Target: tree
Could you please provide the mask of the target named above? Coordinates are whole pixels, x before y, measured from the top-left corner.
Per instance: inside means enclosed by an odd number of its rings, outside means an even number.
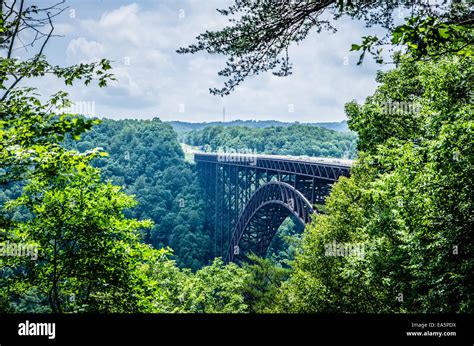
[[[472,217],[473,203],[470,193],[473,187],[473,155],[469,151],[473,144],[472,127],[473,120],[470,94],[473,69],[472,58],[445,57],[436,61],[413,63],[410,56],[403,57],[397,69],[379,75],[380,87],[362,106],[351,103],[347,108],[350,127],[360,134],[359,157],[350,178],[344,178],[336,184],[327,202],[327,214],[318,216],[304,233],[302,251],[296,258],[290,280],[283,285],[282,308],[298,312],[470,312],[474,310],[472,291],[474,262],[470,254],[474,246]],[[344,252],[327,252],[331,244],[362,250],[355,254]],[[412,102],[418,107],[405,110],[399,108],[400,101]],[[396,108],[381,105],[396,103]]]
[[[323,0],[319,1],[270,1],[237,0],[230,8],[217,10],[222,15],[228,17],[230,25],[219,31],[207,31],[197,37],[197,43],[185,48],[179,48],[178,53],[195,53],[203,51],[212,54],[221,54],[228,57],[226,67],[217,74],[227,78],[222,89],[210,89],[211,93],[223,96],[228,94],[247,78],[271,70],[275,76],[286,76],[291,74],[291,64],[289,58],[289,49],[292,44],[304,40],[312,29],[318,32],[323,30],[336,31],[326,15],[332,16],[334,21],[344,16],[365,20],[367,26],[380,25],[388,30],[386,37],[381,39],[374,36],[364,37],[361,45],[352,45],[352,50],[362,50],[361,62],[366,52],[375,55],[377,61],[381,62],[381,48],[388,43],[405,46],[419,58],[430,53],[437,55],[454,51],[466,55],[473,54],[469,44],[473,43],[472,28],[473,23],[468,5],[458,1],[431,2],[427,1],[392,1],[382,2],[373,0],[363,1]],[[393,23],[393,13],[396,8],[405,8],[410,10],[412,19],[407,24],[395,27]]]
[[[316,126],[300,125],[295,124],[286,127],[276,126],[262,128],[210,126],[202,129],[189,132],[184,139],[186,143],[197,146],[208,146],[210,150],[216,152],[233,150],[239,153],[255,153],[289,155],[301,155],[326,157],[353,158],[355,155],[355,149],[357,137],[354,133],[350,132],[344,133]]]
[[[245,301],[243,294],[246,280],[249,275],[245,270],[233,263],[225,265],[221,259],[215,259],[212,265],[204,267],[195,273],[191,280],[192,280],[188,287],[189,291],[186,293],[188,302],[187,301],[188,312],[207,313],[240,313],[248,311],[248,306]]]
[[[91,161],[93,165],[101,169],[103,180],[111,180],[115,185],[125,186],[126,193],[134,195],[139,203],[135,208],[126,211],[127,216],[139,219],[151,219],[154,223],[153,227],[144,231],[144,241],[156,248],[169,247],[174,249],[173,255],[178,266],[195,270],[212,262],[209,249],[209,231],[206,227],[202,195],[194,166],[184,161],[184,156],[175,133],[169,124],[156,118],[151,120],[122,120],[118,121],[103,119],[101,124],[96,125],[92,131],[83,134],[80,140],[69,140],[65,143],[68,148],[87,151],[100,146],[110,155],[106,157],[99,157]]]
[[[243,268],[249,275],[246,277],[243,294],[245,298],[245,302],[249,307],[249,312],[254,313],[266,313],[276,311],[276,297],[283,282],[288,279],[290,270],[277,265],[272,260],[260,258],[254,255],[249,255],[249,262],[243,262]]]
[[[26,80],[47,75],[54,75],[69,84],[82,79],[86,85],[95,80],[103,87],[113,77],[106,71],[111,68],[107,59],[96,63],[64,67],[51,65],[42,54],[54,31],[53,18],[62,12],[61,3],[43,7],[27,4],[25,0],[20,1],[1,1],[0,6],[0,47],[4,53],[0,59],[0,89],[2,93],[0,97],[0,187],[5,188],[12,188],[16,191],[29,180],[39,175],[50,177],[58,176],[62,165],[74,165],[84,161],[84,156],[96,156],[100,150],[92,150],[83,155],[76,152],[67,152],[59,144],[68,133],[76,138],[97,122],[64,112],[64,108],[70,105],[66,92],[59,92],[53,95],[45,102],[41,101],[34,89],[22,85]],[[0,213],[0,242],[15,242],[15,224],[19,221],[18,212],[10,212],[5,209],[2,202]],[[5,266],[2,259],[2,281],[0,285],[5,290],[5,277],[12,275],[12,270]],[[23,48],[29,48],[23,50],[23,59],[12,56]],[[18,36],[22,33],[26,37],[30,37],[31,41],[21,41]]]
[[[152,301],[157,293],[145,274],[147,262],[158,262],[168,251],[154,250],[141,243],[138,228],[151,226],[149,222],[123,218],[123,209],[135,206],[133,200],[111,184],[100,182],[99,172],[88,165],[91,159],[105,154],[99,149],[91,149],[83,153],[66,149],[60,144],[68,135],[75,139],[99,121],[65,113],[64,108],[71,104],[66,93],[60,91],[43,103],[34,89],[21,86],[27,79],[54,75],[69,85],[80,79],[87,85],[95,79],[102,88],[113,76],[107,72],[112,67],[106,58],[97,63],[62,67],[51,65],[42,52],[54,32],[53,18],[63,11],[62,2],[42,8],[36,5],[28,5],[23,1],[1,1],[0,25],[1,47],[5,54],[0,58],[0,88],[3,92],[0,101],[0,183],[1,187],[25,186],[22,195],[14,201],[2,201],[0,217],[0,242],[13,244],[17,247],[27,245],[30,252],[36,248],[40,252],[30,258],[18,256],[0,258],[2,299],[0,306],[6,311],[14,310],[46,312],[97,311],[111,311],[130,312],[160,310]],[[27,48],[32,55],[23,59],[13,57],[14,48]],[[27,33],[33,40],[18,47],[19,33]],[[19,212],[23,215],[20,220],[14,216]]]
[[[146,276],[140,272],[145,262],[156,256],[151,248],[141,243],[138,229],[151,226],[150,221],[139,221],[125,218],[122,211],[135,205],[133,199],[121,192],[119,187],[101,182],[99,172],[83,163],[69,170],[62,169],[60,176],[51,178],[44,176],[35,177],[25,188],[23,196],[10,203],[8,207],[26,207],[33,216],[29,221],[20,223],[10,231],[19,239],[24,239],[37,245],[40,252],[36,261],[22,261],[12,268],[16,271],[21,267],[26,275],[18,273],[6,279],[13,284],[12,297],[21,297],[22,293],[34,290],[39,300],[38,307],[45,305],[53,312],[58,313],[79,311],[120,312],[135,312],[147,310],[146,301],[151,291],[148,287]]]
[[[31,78],[53,75],[63,80],[68,86],[78,80],[83,80],[86,85],[96,79],[100,87],[106,86],[108,80],[113,79],[112,75],[107,72],[111,67],[109,61],[104,59],[97,63],[83,64],[66,67],[51,65],[42,54],[54,31],[53,19],[65,9],[60,6],[63,2],[49,6],[27,5],[25,0],[20,1],[2,1],[0,5],[0,33],[1,37],[0,48],[5,52],[0,59],[0,88],[3,92],[0,97],[0,185],[5,186],[13,182],[22,181],[33,175],[38,168],[39,171],[44,163],[57,159],[65,151],[58,145],[68,133],[77,139],[82,133],[92,127],[97,121],[65,113],[64,109],[70,105],[66,92],[58,92],[45,102],[41,101],[33,88],[21,87],[22,83]],[[22,59],[13,56],[13,51],[27,47],[30,55]],[[30,42],[25,42],[19,46],[19,33],[32,38]],[[5,227],[7,222],[4,217],[0,217],[0,228]],[[53,165],[49,165],[49,169],[54,169]]]

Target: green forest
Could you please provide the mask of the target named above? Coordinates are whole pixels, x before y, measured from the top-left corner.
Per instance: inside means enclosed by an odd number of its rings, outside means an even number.
[[[173,258],[180,268],[189,268],[194,271],[213,262],[210,235],[213,231],[205,218],[201,188],[198,179],[195,165],[184,160],[184,154],[178,141],[178,135],[169,125],[156,118],[150,121],[128,120],[117,121],[102,119],[98,125],[82,135],[80,140],[67,139],[64,145],[69,149],[85,152],[100,147],[109,155],[95,159],[90,163],[101,171],[101,179],[122,187],[124,192],[128,195],[134,196],[138,204],[133,208],[123,212],[127,217],[141,220],[148,219],[153,220],[153,226],[149,229],[143,230],[143,241],[157,249],[169,247],[173,250]],[[301,230],[297,230],[289,218],[275,239],[275,242],[268,255],[287,259],[289,255],[284,237],[291,234],[297,237]]]
[[[184,154],[178,142],[176,133],[169,124],[164,123],[157,119],[146,121],[130,120],[116,121],[104,119],[90,131],[84,134],[79,141],[68,140],[68,148],[83,152],[101,146],[108,156],[95,159],[92,164],[100,170],[103,181],[109,180],[115,185],[121,186],[126,194],[135,196],[138,206],[125,212],[127,217],[141,219],[151,219],[154,223],[152,227],[143,232],[144,241],[156,248],[171,247],[174,251],[178,265],[196,270],[210,261],[208,230],[205,225],[200,189],[193,165],[184,161]]]
[[[194,163],[186,162],[175,129],[161,120],[112,120],[92,118],[64,111],[71,103],[66,92],[59,91],[50,97],[33,88],[35,78],[57,78],[67,85],[81,85],[88,88],[106,88],[114,79],[113,63],[107,59],[65,67],[57,66],[42,51],[48,40],[28,59],[18,59],[12,52],[20,30],[31,28],[31,21],[47,27],[54,17],[41,21],[47,10],[31,4],[19,10],[2,2],[0,85],[0,313],[34,312],[39,313],[357,313],[474,312],[473,142],[473,31],[468,4],[455,4],[441,12],[421,4],[401,26],[384,22],[397,6],[349,5],[329,1],[326,6],[337,14],[362,19],[369,25],[384,24],[391,43],[401,49],[392,53],[392,69],[376,73],[377,90],[361,104],[348,99],[345,108],[350,132],[339,132],[321,127],[298,124],[260,128],[212,126],[194,130],[181,136],[186,143],[212,150],[227,147],[256,150],[260,153],[355,158],[350,177],[341,177],[326,200],[325,213],[317,214],[301,233],[289,220],[284,223],[266,259],[250,254],[246,263],[227,263],[210,255],[209,234]],[[291,19],[325,10],[283,2],[271,5],[244,0],[220,14],[224,16],[247,11],[245,15],[220,31],[208,31],[197,37],[198,43],[177,52],[193,54],[202,51],[227,55],[230,61],[221,75],[229,78],[223,88],[210,91],[224,97],[245,81],[245,77],[269,71],[286,76],[292,64],[280,55],[289,44],[303,40],[310,29],[323,23],[312,20],[300,26]],[[381,64],[383,40],[372,36],[351,47],[361,53],[361,61],[373,56]],[[364,256],[327,256],[327,243],[359,244]],[[260,30],[283,25],[287,30]]]
[[[233,121],[219,122],[194,122],[172,121],[168,122],[179,135],[188,133],[188,132],[200,130],[212,126],[239,127],[259,128],[276,127],[287,127],[301,124],[298,122],[292,122],[294,123],[271,120],[231,120]],[[330,122],[308,123],[303,123],[303,125],[321,127],[347,133],[348,129],[347,121],[345,120],[340,122]]]
[[[356,142],[357,136],[353,133],[349,132],[345,133],[314,126],[302,125],[292,125],[287,127],[275,126],[264,128],[234,127],[213,126],[198,130],[192,131],[182,136],[185,143],[195,146],[203,147],[206,151],[216,152],[230,148],[238,152],[244,152],[248,151],[266,154],[323,157],[348,158],[354,158],[356,153]]]

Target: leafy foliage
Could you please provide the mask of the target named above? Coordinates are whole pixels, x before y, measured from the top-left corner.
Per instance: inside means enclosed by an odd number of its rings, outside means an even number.
[[[184,155],[177,140],[177,136],[169,124],[164,123],[157,119],[146,121],[131,120],[113,121],[104,119],[101,124],[82,136],[80,141],[68,141],[67,146],[83,151],[99,146],[108,152],[108,156],[95,159],[92,164],[101,169],[104,180],[110,179],[115,185],[124,186],[125,193],[136,196],[139,205],[125,213],[130,217],[141,219],[150,219],[154,221],[154,226],[144,234],[144,240],[158,249],[169,246],[175,250],[174,254],[179,266],[196,270],[211,262],[209,247],[209,232],[206,228],[199,183],[193,166],[184,161]]]
[[[320,156],[324,157],[353,158],[355,155],[355,147],[357,136],[353,133],[342,133],[314,126],[300,125],[292,125],[288,127],[253,128],[243,127],[207,127],[201,130],[191,132],[187,134],[184,140],[187,144],[203,147],[212,151],[231,149],[238,151],[251,150],[257,153],[288,155],[293,155]]]
[[[22,196],[8,205],[9,208],[23,206],[32,212],[33,218],[10,230],[10,235],[18,239],[25,239],[38,245],[39,253],[37,262],[19,263],[25,266],[27,275],[14,275],[11,279],[15,288],[13,295],[21,295],[21,287],[29,291],[34,290],[39,300],[38,305],[49,306],[53,312],[94,311],[140,311],[146,309],[145,303],[148,292],[143,290],[145,277],[141,274],[140,269],[145,258],[154,256],[152,250],[140,242],[138,229],[152,226],[150,221],[137,221],[133,219],[125,219],[121,210],[132,207],[136,204],[131,197],[125,195],[118,187],[100,182],[99,172],[83,163],[69,171],[63,170],[58,177],[36,177],[25,188]]]
[[[319,33],[324,30],[333,32],[336,30],[329,18],[336,20],[343,16],[364,20],[367,26],[380,25],[387,29],[388,37],[393,31],[393,11],[398,8],[410,9],[411,17],[427,18],[440,17],[440,25],[456,23],[460,25],[472,25],[469,15],[468,5],[456,4],[451,6],[447,1],[437,2],[417,1],[413,2],[401,1],[352,1],[336,0],[314,1],[270,1],[237,0],[230,8],[217,10],[220,14],[229,18],[229,25],[218,31],[206,31],[197,37],[197,43],[185,48],[179,48],[178,53],[194,54],[200,52],[225,55],[227,59],[226,65],[218,74],[228,79],[222,88],[209,90],[214,94],[222,96],[229,94],[246,79],[263,72],[272,71],[275,76],[287,76],[291,74],[292,67],[289,57],[289,50],[292,44],[298,43],[305,39],[312,29]],[[373,45],[381,47],[387,40],[368,36],[361,45],[353,45],[353,49],[371,50]],[[438,43],[443,43],[446,35],[458,42],[459,36],[443,31],[440,37],[431,37],[433,46]],[[411,28],[405,32],[415,33],[419,27]],[[375,53],[379,61],[381,50],[377,49]],[[462,44],[457,49],[461,51],[467,47]],[[407,40],[401,39],[400,44],[409,43],[406,35]]]
[[[184,135],[188,132],[195,130],[199,130],[211,126],[217,126],[232,127],[236,126],[241,127],[257,128],[274,127],[287,127],[292,125],[299,124],[299,122],[285,122],[273,120],[232,120],[234,121],[222,122],[202,122],[198,123],[192,122],[172,121],[168,122],[179,135]],[[307,123],[301,124],[308,126],[316,126],[330,129],[341,132],[348,132],[347,120],[338,122],[329,122]]]
[[[327,311],[332,312],[468,312],[473,310],[473,276],[474,262],[471,255],[473,249],[472,222],[473,154],[469,151],[473,144],[472,127],[472,105],[469,95],[473,72],[472,61],[446,57],[438,62],[412,64],[408,56],[397,69],[379,75],[380,87],[362,106],[351,104],[347,107],[350,127],[359,133],[359,158],[350,178],[341,180],[334,188],[328,200],[328,215],[318,215],[314,223],[304,232],[302,253],[296,257],[290,280],[285,285],[281,308],[299,312]],[[385,114],[379,103],[402,98],[421,104],[419,114]],[[364,256],[327,256],[326,245],[334,242],[364,244]]]
[[[111,184],[100,182],[98,171],[89,166],[90,159],[105,154],[95,147],[83,153],[65,149],[60,142],[69,135],[75,139],[98,122],[63,112],[69,104],[66,93],[58,92],[43,103],[33,88],[19,86],[26,80],[51,74],[70,84],[81,79],[86,85],[95,79],[101,87],[113,78],[107,71],[111,68],[108,61],[65,67],[51,66],[42,53],[54,29],[51,19],[62,11],[55,6],[42,9],[34,5],[27,7],[24,0],[17,4],[6,1],[1,3],[0,24],[1,47],[6,52],[0,59],[0,89],[4,91],[0,99],[0,186],[15,189],[10,197],[17,198],[12,201],[3,193],[0,217],[0,242],[29,247],[30,255],[34,253],[33,248],[40,250],[35,256],[14,256],[0,257],[1,281],[1,311],[71,312],[76,311],[150,311],[151,287],[141,268],[146,261],[158,257],[163,251],[154,250],[140,242],[138,228],[150,226],[150,222],[125,219],[122,210],[134,206],[133,200]],[[30,45],[40,42],[40,50],[22,61],[12,58],[12,49],[21,31],[29,32],[34,37]],[[43,33],[44,26],[50,26],[50,31]],[[22,195],[18,196],[18,188],[23,188]]]
[[[453,2],[450,11],[442,17],[430,15],[420,16],[415,15],[408,18],[405,24],[400,25],[391,30],[391,35],[390,44],[404,49],[404,53],[411,56],[413,60],[430,59],[435,59],[453,53],[463,58],[469,57],[473,55],[474,32],[473,23],[469,7],[464,6],[460,3]],[[352,51],[362,50],[358,65],[362,64],[366,51],[373,55],[378,63],[383,63],[382,53],[384,41],[375,36],[367,36],[363,38],[361,45],[353,44],[351,48]]]
[[[243,295],[251,313],[265,313],[274,312],[277,308],[275,298],[281,287],[282,283],[288,279],[290,270],[275,264],[275,262],[269,259],[263,259],[251,254],[249,257],[250,262],[246,262],[242,265],[247,274],[245,281]]]
[[[70,104],[65,93],[60,91],[44,102],[34,89],[20,86],[30,78],[52,74],[68,84],[82,80],[86,85],[95,80],[103,87],[111,78],[109,61],[65,67],[51,66],[42,52],[54,30],[52,19],[63,10],[56,6],[44,8],[17,3],[1,2],[0,47],[4,53],[0,59],[0,185],[0,241],[37,246],[39,257],[0,256],[0,311],[5,312],[288,312],[473,312],[474,306],[473,214],[472,91],[472,23],[462,5],[443,8],[444,3],[413,5],[413,16],[404,25],[392,28],[392,9],[401,4],[355,3],[336,0],[323,2],[276,2],[238,0],[227,10],[220,10],[224,16],[239,16],[229,28],[200,35],[198,44],[180,51],[191,53],[202,51],[229,55],[229,63],[221,74],[231,79],[218,94],[227,94],[248,76],[275,69],[278,76],[291,73],[287,52],[290,43],[302,41],[313,27],[319,30],[332,28],[329,22],[320,20],[323,11],[333,10],[336,19],[345,14],[387,27],[393,43],[406,47],[406,54],[396,54],[397,69],[377,75],[381,86],[362,106],[353,102],[346,105],[350,128],[359,134],[357,161],[350,178],[342,178],[335,186],[324,210],[305,231],[300,244],[288,222],[273,245],[275,251],[283,247],[282,240],[290,240],[293,246],[283,253],[272,253],[273,261],[252,256],[241,267],[215,259],[209,266],[201,267],[210,260],[197,184],[192,166],[184,162],[175,131],[160,121],[105,121],[101,123],[62,111]],[[355,156],[355,134],[340,134],[315,127],[295,126],[260,129],[211,127],[194,132],[186,139],[192,144],[213,148],[254,149],[260,152],[299,155]],[[25,60],[12,59],[12,50],[22,30],[33,30],[31,48],[39,40],[39,50]],[[328,255],[328,243],[361,244],[359,256]],[[384,43],[376,37],[365,37],[362,46],[354,45],[352,49],[381,53],[370,49]],[[176,248],[176,256],[169,248],[155,249],[168,245]],[[404,109],[394,105],[406,104],[415,106]],[[136,194],[139,205],[126,192]],[[109,157],[97,145],[106,147]],[[437,18],[436,11],[446,11]]]

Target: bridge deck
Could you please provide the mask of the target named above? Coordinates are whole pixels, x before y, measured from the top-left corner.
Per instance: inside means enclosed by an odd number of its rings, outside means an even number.
[[[306,163],[317,163],[331,165],[335,166],[352,167],[354,160],[334,158],[320,157],[300,156],[280,155],[258,154],[223,153],[216,153],[196,152],[192,154],[207,157],[214,157],[231,158],[233,157],[238,158],[242,158],[244,162],[246,157],[247,161],[253,158],[260,159],[275,160],[294,161]]]
[[[210,162],[218,164],[244,166],[248,167],[275,171],[283,173],[300,175],[335,181],[341,176],[349,176],[350,171],[353,161],[344,159],[300,156],[264,155],[229,153],[209,153],[195,152],[194,156],[195,162]]]
[[[241,250],[244,255],[248,250],[263,256],[280,224],[291,213],[303,224],[309,222],[315,205],[325,204],[325,197],[329,195],[332,185],[342,176],[350,177],[351,160],[297,156],[241,154],[237,153],[208,153],[193,151],[194,157],[204,193],[206,215],[215,232],[210,236],[214,242],[214,255],[233,261]]]

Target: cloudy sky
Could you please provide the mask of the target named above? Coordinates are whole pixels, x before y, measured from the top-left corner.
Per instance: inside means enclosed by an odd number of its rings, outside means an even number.
[[[177,55],[176,49],[194,42],[194,38],[206,29],[217,29],[226,24],[225,19],[215,9],[225,7],[232,0],[158,0],[154,1],[92,0],[69,0],[66,4],[70,7],[56,20],[56,33],[64,36],[52,39],[46,53],[52,62],[62,65],[67,65],[107,58],[112,61],[113,71],[117,80],[104,89],[93,86],[88,87],[78,86],[66,89],[74,102],[93,102],[96,116],[112,118],[148,118],[159,117],[163,120],[176,120],[197,122],[222,120],[222,108],[226,107],[226,120],[243,119],[271,119],[306,122],[337,121],[345,119],[344,104],[354,98],[360,102],[374,91],[376,70],[381,68],[368,58],[362,66],[355,65],[359,54],[348,52],[352,43],[359,43],[361,36],[377,33],[378,29],[364,27],[363,23],[347,19],[340,20],[336,25],[338,32],[334,34],[322,33],[312,33],[303,43],[291,47],[290,56],[294,65],[293,76],[280,78],[267,73],[248,80],[229,96],[223,98],[209,94],[209,88],[222,86],[224,80],[216,74],[224,65],[225,57],[202,54],[190,55]],[[50,94],[64,88],[64,83],[51,79],[43,79],[36,84],[43,94]]]

